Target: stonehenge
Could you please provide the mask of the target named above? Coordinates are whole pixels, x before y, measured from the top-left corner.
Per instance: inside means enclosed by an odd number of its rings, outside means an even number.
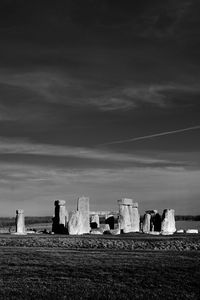
[[[162,216],[159,214],[157,210],[149,210],[145,211],[143,218],[141,218],[138,209],[138,203],[129,198],[123,198],[118,201],[118,211],[90,211],[90,198],[82,196],[77,199],[76,205],[76,209],[68,213],[68,208],[66,209],[66,200],[54,200],[54,215],[52,219],[52,233],[59,234],[79,235],[86,234],[110,234],[115,235],[123,233],[134,233],[141,232],[146,234],[157,235],[161,234],[166,235],[174,234],[175,232],[179,233],[183,233],[183,230],[176,230],[175,219],[175,213],[174,209],[164,209]],[[24,212],[21,208],[16,211],[16,234],[26,234],[25,229]],[[196,233],[197,231],[192,229],[187,231],[187,233]],[[27,233],[31,233],[32,232],[27,231]]]

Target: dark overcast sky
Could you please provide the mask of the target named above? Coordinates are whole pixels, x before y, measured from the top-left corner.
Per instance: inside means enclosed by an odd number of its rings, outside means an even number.
[[[111,0],[65,0],[53,1],[1,0],[0,5],[0,205],[1,215],[13,215],[16,208],[24,208],[27,215],[45,215],[53,213],[53,199],[66,199],[69,209],[75,208],[76,199],[83,194],[91,198],[91,209],[117,209],[117,200],[122,197],[129,197],[138,202],[141,214],[148,209],[175,208],[177,213],[192,214],[200,214],[200,154],[200,129],[196,129],[137,141],[123,142],[123,140],[182,129],[200,125],[200,17],[200,0],[127,0],[123,1]]]

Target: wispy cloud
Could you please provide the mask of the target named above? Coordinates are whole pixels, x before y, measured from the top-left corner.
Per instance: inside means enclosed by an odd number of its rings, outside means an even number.
[[[113,87],[105,83],[107,82],[98,82],[94,79],[90,78],[89,80],[85,78],[79,79],[70,75],[65,72],[54,70],[48,71],[12,72],[11,74],[1,69],[0,76],[0,83],[13,87],[21,88],[21,94],[23,95],[25,91],[30,91],[30,97],[26,97],[27,101],[37,97],[41,101],[49,102],[55,104],[69,105],[83,107],[88,105],[103,111],[122,110],[134,109],[144,104],[155,106],[161,108],[159,109],[169,108],[173,105],[174,99],[179,100],[179,105],[185,101],[183,95],[186,93],[192,97],[196,94],[200,94],[200,90],[198,85],[194,83],[182,84],[174,83],[158,84],[154,83],[144,84],[135,83],[129,84],[124,83],[121,85]]]
[[[170,165],[175,163],[168,160],[152,158],[147,156],[143,156],[125,153],[120,153],[107,150],[100,150],[97,148],[91,148],[77,147],[58,145],[43,144],[33,143],[25,140],[15,139],[8,139],[0,138],[0,155],[7,154],[27,154],[44,156],[67,157],[75,157],[85,159],[89,159],[106,161],[121,162],[126,162],[142,164],[157,164]]]
[[[129,197],[140,203],[139,204],[140,213],[147,209],[155,208],[161,210],[167,207],[174,207],[179,213],[188,211],[188,205],[194,210],[198,203],[199,180],[200,174],[199,170],[186,170],[182,167],[158,168],[119,168],[114,170],[109,168],[99,168],[95,169],[85,168],[53,168],[50,166],[43,167],[39,166],[22,165],[18,163],[0,163],[0,178],[1,196],[4,200],[4,204],[0,203],[1,212],[11,214],[17,207],[23,207],[27,214],[33,214],[38,212],[53,213],[53,200],[60,198],[67,200],[67,210],[75,208],[77,196],[84,194],[90,197],[91,201],[91,209],[110,209],[117,210],[117,200],[123,197]],[[5,200],[7,204],[5,208]]]

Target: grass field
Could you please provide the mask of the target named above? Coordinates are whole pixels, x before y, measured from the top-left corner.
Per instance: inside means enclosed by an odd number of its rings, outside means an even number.
[[[56,247],[43,247],[37,247],[37,245],[27,247],[24,241],[29,241],[30,237],[12,237],[13,242],[12,247],[4,246],[0,245],[0,299],[114,299],[200,299],[200,251],[158,251],[144,250],[136,251],[104,249],[90,249],[80,248],[76,250],[72,249],[66,249],[64,244],[59,242]],[[61,240],[61,237],[46,237],[47,242],[57,239]],[[44,237],[33,237],[37,240],[45,241]],[[20,239],[22,245],[14,246]],[[105,241],[109,242],[111,238],[107,237]],[[103,239],[94,237],[99,241],[105,240]],[[125,237],[126,241],[131,237]],[[152,243],[156,241],[151,238]],[[63,242],[67,238],[62,238]],[[11,238],[7,237],[8,242]],[[86,236],[83,240],[87,240]]]

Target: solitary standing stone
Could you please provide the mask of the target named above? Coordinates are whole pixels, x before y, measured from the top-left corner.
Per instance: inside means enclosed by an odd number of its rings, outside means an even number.
[[[174,209],[165,209],[163,212],[162,218],[161,231],[164,234],[172,234],[176,231],[175,222],[175,218],[174,213],[175,213]]]
[[[24,210],[20,209],[19,209],[17,210],[16,211],[16,233],[19,234],[25,234],[25,229],[24,214]]]
[[[52,230],[54,233],[65,233],[66,231],[66,215],[65,204],[65,200],[57,200],[54,202],[55,208],[55,215],[53,219],[53,223]]]

